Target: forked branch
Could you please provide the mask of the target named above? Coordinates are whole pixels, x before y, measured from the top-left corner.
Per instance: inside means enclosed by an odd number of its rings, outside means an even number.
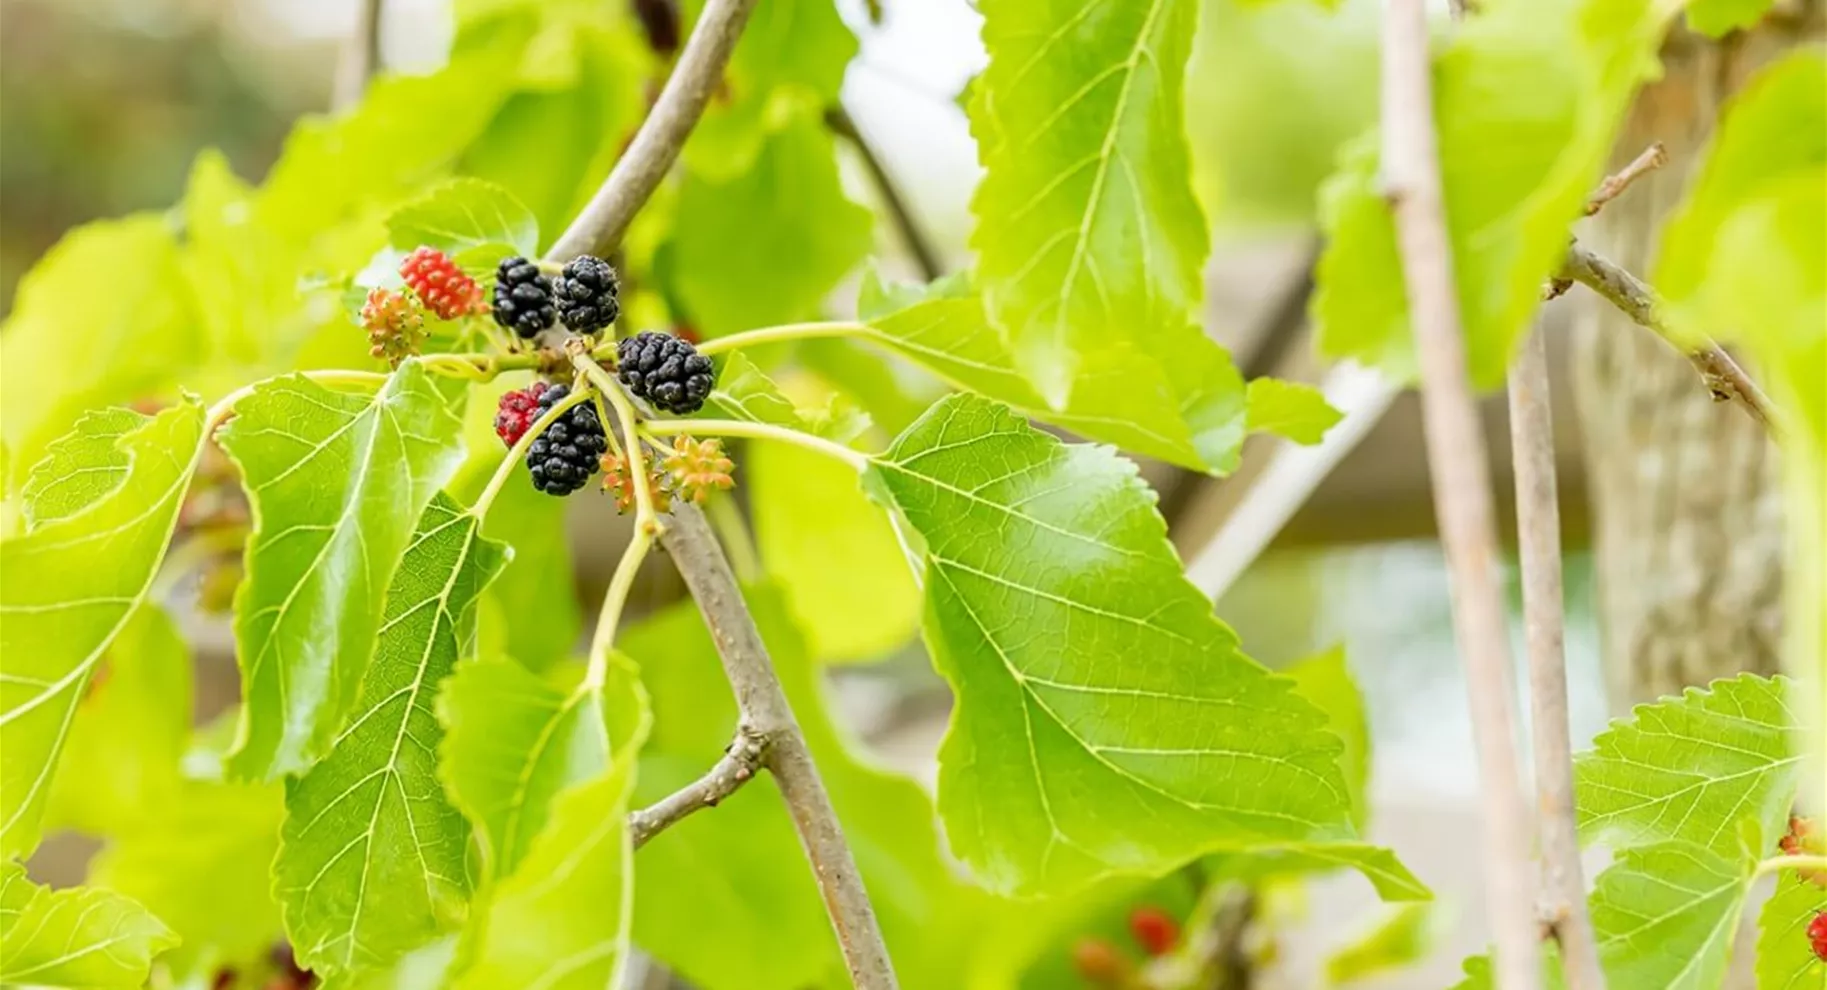
[[[897,985],[878,922],[838,819],[737,582],[706,518],[694,505],[677,504],[659,538],[696,601],[719,652],[740,712],[737,744],[706,777],[632,817],[639,842],[750,779],[740,775],[749,759],[769,770],[780,789],[818,883],[854,985],[862,990],[893,990]],[[598,192],[552,248],[547,260],[564,261],[583,253],[605,254],[614,247],[675,161],[717,85],[756,0],[709,0],[650,114]],[[588,355],[573,355],[573,361],[591,361]]]

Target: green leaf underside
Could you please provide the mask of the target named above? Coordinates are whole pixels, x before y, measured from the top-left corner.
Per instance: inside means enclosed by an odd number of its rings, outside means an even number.
[[[1182,90],[1198,5],[1191,0],[1092,0],[989,0],[981,5],[989,66],[978,79],[969,110],[986,174],[972,203],[978,221],[973,238],[989,312],[1049,405],[1061,405],[1078,386],[1073,378],[1110,344],[1146,345],[1188,329],[1201,294],[1200,269],[1209,250],[1203,215],[1192,191],[1183,125]]]
[[[186,401],[119,437],[117,449],[128,454],[128,468],[109,494],[86,509],[43,524],[27,535],[0,543],[0,855],[23,856],[36,847],[49,786],[79,702],[100,659],[147,594],[165,552],[201,450],[204,420],[200,405]],[[113,471],[117,455],[103,451],[104,470]],[[91,428],[112,427],[108,419],[85,419]]]
[[[222,447],[240,467],[257,522],[245,553],[246,576],[236,596],[236,637],[245,703],[229,768],[238,777],[264,779],[302,770],[323,753],[352,703],[372,652],[382,613],[382,597],[422,511],[462,460],[458,439],[461,423],[441,391],[415,360],[406,362],[373,395],[334,391],[297,375],[269,380],[237,405],[235,418],[218,433]]]
[[[153,957],[176,944],[177,939],[165,925],[132,900],[109,891],[85,887],[56,891],[33,884],[19,863],[0,863],[0,984],[77,988],[138,987],[145,984]]]
[[[1730,955],[1751,876],[1752,863],[1738,856],[1729,858],[1687,842],[1669,842],[1623,850],[1597,879],[1589,902],[1601,961],[1611,986],[1694,990],[1719,987]]]
[[[1781,678],[1771,680],[1749,675],[1714,682],[1708,689],[1689,688],[1682,697],[1636,707],[1630,720],[1620,720],[1595,739],[1594,749],[1576,757],[1576,802],[1582,839],[1623,847],[1680,839],[1726,857],[1740,854],[1740,822],[1754,820],[1763,839],[1771,843],[1782,832],[1798,780],[1803,736],[1784,698],[1790,682]]]
[[[1479,387],[1497,387],[1540,299],[1541,285],[1562,262],[1571,226],[1603,172],[1621,117],[1638,84],[1656,70],[1655,55],[1674,5],[1654,0],[1540,0],[1528,3],[1502,3],[1457,27],[1435,56],[1435,95],[1445,203],[1471,374]],[[1320,191],[1322,222],[1328,241],[1318,266],[1312,310],[1322,354],[1378,365],[1401,377],[1412,377],[1415,368],[1404,286],[1391,217],[1380,179],[1374,133],[1348,148],[1339,170]]]
[[[1200,471],[1223,474],[1235,468],[1245,429],[1245,397],[1243,381],[1224,349],[1196,331],[1187,336],[1158,338],[1144,351],[1121,345],[1105,349],[1081,369],[1069,399],[1062,408],[1052,408],[1018,370],[1016,360],[984,313],[983,302],[971,295],[941,294],[869,320],[869,338],[955,385],[1007,404],[1034,418],[1061,426],[1080,435]],[[884,293],[879,286],[866,286],[865,293]]]
[[[509,661],[474,662],[461,667],[440,698],[440,718],[448,730],[441,758],[442,774],[454,798],[486,840],[490,883],[464,937],[463,972],[452,986],[473,990],[510,986],[555,988],[619,986],[627,955],[633,891],[632,850],[626,822],[636,758],[650,727],[646,697],[629,662],[617,657],[604,685],[583,684],[569,693]]]
[[[222,967],[264,965],[274,943],[283,937],[279,906],[273,898],[271,872],[278,846],[284,796],[280,784],[232,784],[213,781],[185,781],[169,805],[134,828],[118,835],[91,863],[89,881],[133,898],[169,925],[182,941],[160,961],[179,976]]]
[[[1350,802],[1338,765],[1342,746],[1317,710],[1238,650],[1235,635],[1212,615],[1209,602],[1185,580],[1148,491],[1130,464],[1103,447],[1069,446],[1032,428],[1006,408],[973,396],[954,395],[938,403],[869,468],[868,482],[927,542],[925,639],[959,699],[940,756],[940,810],[954,851],[994,889],[1027,893],[1070,889],[1111,873],[1158,873],[1205,851],[1350,837]]]
[[[394,211],[386,222],[393,246],[409,251],[422,245],[433,247],[453,256],[483,248],[498,247],[502,257],[512,254],[536,258],[539,244],[539,225],[532,213],[507,190],[490,182],[469,178],[453,179]]]
[[[1393,902],[1432,900],[1432,891],[1401,863],[1392,850],[1362,842],[1342,841],[1261,844],[1247,853],[1212,856],[1207,865],[1213,874],[1229,878],[1254,879],[1329,872],[1341,869],[1351,869],[1363,876],[1383,900]]]
[[[350,720],[325,759],[288,787],[283,842],[275,867],[275,887],[286,908],[287,925],[301,965],[321,973],[387,965],[407,952],[458,927],[470,888],[466,864],[470,829],[459,811],[447,801],[437,775],[436,748],[443,734],[433,712],[433,698],[473,634],[474,604],[482,588],[498,573],[506,557],[503,547],[478,537],[479,519],[442,494],[427,509],[389,589],[375,655]]]
[[[1757,990],[1808,990],[1827,985],[1827,961],[1814,954],[1806,928],[1818,913],[1827,912],[1827,889],[1794,870],[1785,870],[1778,873],[1773,895],[1764,905],[1759,917],[1756,956]]]
[[[718,383],[699,416],[706,418],[724,418],[783,426],[847,444],[871,425],[868,415],[835,395],[825,409],[802,409],[768,376],[740,351],[719,358]]]
[[[121,440],[144,425],[149,418],[129,409],[113,407],[88,413],[78,421],[73,431],[49,445],[45,459],[34,467],[21,493],[22,508],[29,530],[80,513],[115,489],[128,474],[130,454],[120,446]]]

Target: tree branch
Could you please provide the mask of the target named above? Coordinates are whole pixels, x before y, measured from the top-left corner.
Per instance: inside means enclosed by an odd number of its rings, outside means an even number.
[[[772,666],[767,650],[708,522],[694,505],[678,504],[661,541],[696,600],[719,651],[745,725],[768,742],[763,764],[772,772],[811,863],[855,987],[861,990],[893,990],[897,984],[870,901],[826,790]]]
[[[937,252],[920,227],[908,203],[873,147],[862,134],[855,121],[840,103],[826,109],[825,123],[832,132],[850,142],[859,154],[887,208],[906,246],[914,258],[925,280],[930,282],[944,274],[944,267]]]
[[[695,599],[717,647],[745,729],[766,742],[761,764],[772,772],[814,872],[854,985],[861,990],[895,990],[897,984],[875,914],[834,810],[739,587],[704,515],[694,505],[678,504],[660,540]],[[662,92],[628,148],[602,186],[548,253],[548,259],[562,261],[586,252],[604,254],[617,245],[633,217],[670,169],[711,97],[756,0],[709,0]],[[647,838],[665,825],[655,813]]]
[[[1603,990],[1605,985],[1589,916],[1576,827],[1564,643],[1564,594],[1549,369],[1544,335],[1538,331],[1528,338],[1509,373],[1509,401],[1532,720],[1532,733],[1542,864],[1537,914],[1559,943],[1568,990]]]
[[[1586,216],[1594,216],[1607,204],[1620,195],[1635,181],[1643,175],[1667,164],[1668,157],[1665,147],[1659,142],[1653,142],[1648,148],[1619,171],[1607,177],[1589,198],[1584,210]]]
[[[645,204],[670,169],[714,93],[756,0],[711,0],[705,6],[674,69],[659,96],[628,147],[598,191],[548,252],[548,259],[561,262],[586,253],[605,254],[620,242],[636,212]]]
[[[629,816],[629,827],[634,847],[638,849],[653,837],[699,809],[715,806],[734,793],[755,776],[764,765],[768,748],[768,738],[745,723],[738,725],[734,738],[719,761],[700,778],[646,808],[635,811]]]
[[[358,0],[355,27],[345,42],[338,66],[332,96],[333,109],[346,110],[359,102],[369,82],[379,69],[381,60],[380,47],[383,0]]]
[[[1660,302],[1653,289],[1626,270],[1576,243],[1570,247],[1561,277],[1582,283],[1610,302],[1634,322],[1677,346],[1674,334],[1660,315]],[[1703,345],[1684,352],[1716,400],[1735,402],[1767,430],[1774,429],[1771,401],[1744,370],[1716,343],[1708,341]]]
[[[1454,625],[1465,670],[1482,786],[1487,911],[1494,934],[1496,984],[1510,990],[1536,990],[1540,975],[1529,871],[1528,812],[1520,787],[1512,719],[1511,684],[1512,668],[1503,602],[1498,582],[1499,550],[1484,441],[1469,378],[1453,274],[1434,128],[1428,29],[1424,0],[1389,0],[1384,15],[1382,110],[1382,168],[1395,226],[1420,365],[1424,423],[1436,513],[1452,581]]]

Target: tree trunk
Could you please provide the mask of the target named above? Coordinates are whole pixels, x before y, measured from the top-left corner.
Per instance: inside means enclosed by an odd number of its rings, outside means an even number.
[[[1591,294],[1584,294],[1576,331],[1575,374],[1593,511],[1601,636],[1611,706],[1617,710],[1745,670],[1767,675],[1779,671],[1783,534],[1777,452],[1762,428],[1737,407],[1714,401],[1683,356]],[[1820,27],[1818,17],[1779,13],[1759,29],[1715,42],[1683,34],[1665,52],[1666,75],[1640,94],[1613,157],[1620,166],[1656,140],[1667,146],[1669,165],[1640,179],[1589,223],[1581,238],[1632,272],[1648,277],[1663,222],[1682,197],[1726,100],[1751,72]]]

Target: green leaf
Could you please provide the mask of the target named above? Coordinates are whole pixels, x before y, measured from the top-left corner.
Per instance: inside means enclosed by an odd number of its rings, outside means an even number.
[[[483,807],[487,818],[471,813],[472,823],[485,831],[497,827],[504,798],[525,833],[517,848],[514,832],[490,842],[493,850],[520,848],[524,854],[504,872],[500,855],[492,859],[496,880],[466,936],[468,966],[454,985],[461,990],[488,990],[495,987],[599,988],[620,986],[627,956],[633,891],[632,848],[626,820],[637,758],[651,724],[647,701],[631,662],[614,656],[602,684],[588,679],[568,694],[503,661],[466,666],[447,687],[451,728],[444,755],[446,776],[466,810]],[[504,730],[485,741],[465,735],[492,725]],[[505,692],[487,700],[475,693],[492,682]],[[477,704],[495,704],[486,724],[475,719]],[[560,767],[552,758],[556,746],[567,750]],[[497,777],[502,769],[515,770],[514,778]]]
[[[1052,409],[1017,368],[1017,362],[985,315],[982,301],[972,296],[941,288],[925,300],[869,318],[869,338],[957,386],[1007,404],[1031,417],[1058,425],[1081,435],[1197,470],[1223,474],[1235,468],[1245,430],[1244,385],[1227,352],[1197,331],[1178,337],[1163,335],[1145,351],[1119,347],[1106,350],[1085,368],[1064,408]],[[883,287],[870,276],[864,281],[863,308],[886,308],[907,295]]]
[[[10,985],[83,988],[142,986],[147,979],[153,957],[176,944],[177,939],[162,922],[131,900],[109,891],[86,888],[55,891],[33,884],[19,863],[0,863],[0,981]]]
[[[0,856],[24,856],[37,846],[45,801],[74,713],[101,658],[147,595],[170,538],[201,449],[205,417],[199,404],[188,400],[119,437],[117,449],[129,457],[127,473],[107,496],[83,511],[43,524],[26,536],[0,543],[0,704]],[[119,460],[110,453],[102,461],[109,471]],[[88,418],[91,429],[107,421]]]
[[[1827,960],[1823,960],[1813,952],[1807,928],[1817,915],[1827,911],[1827,890],[1792,869],[1778,872],[1774,893],[1764,904],[1758,923],[1756,976],[1758,990],[1800,990],[1805,987],[1827,985]]]
[[[1551,0],[1500,4],[1454,28],[1434,58],[1435,115],[1454,270],[1471,374],[1479,387],[1497,387],[1540,299],[1541,285],[1564,259],[1570,228],[1602,172],[1623,114],[1639,83],[1656,71],[1655,55],[1674,5],[1650,0]],[[1414,364],[1405,293],[1391,216],[1379,176],[1375,135],[1366,135],[1344,153],[1340,169],[1321,191],[1322,226],[1328,243],[1320,259],[1312,310],[1322,354],[1381,366],[1399,377],[1413,377]]]
[[[839,396],[833,395],[826,409],[810,411],[799,408],[780,387],[741,352],[732,352],[719,359],[718,382],[700,415],[705,418],[724,418],[783,426],[846,444],[870,427],[869,417],[860,410],[841,402]]]
[[[1486,954],[1467,958],[1463,963],[1466,979],[1455,985],[1451,990],[1496,990],[1496,984],[1492,973],[1490,956]],[[1556,944],[1550,940],[1542,942],[1542,985],[1545,990],[1567,990],[1563,969],[1559,962]]]
[[[1250,432],[1271,432],[1305,445],[1318,444],[1323,438],[1324,434],[1342,418],[1342,414],[1328,403],[1320,390],[1308,384],[1264,377],[1250,380],[1247,390],[1246,421]]]
[[[954,851],[994,889],[1030,893],[1071,889],[1111,873],[1160,873],[1205,851],[1350,837],[1350,800],[1338,765],[1342,747],[1317,710],[1239,651],[1235,634],[1212,615],[1209,601],[1187,582],[1136,468],[1102,447],[1064,445],[995,403],[954,395],[937,404],[870,467],[867,480],[925,540],[926,638],[938,668],[953,685],[958,700],[940,757],[939,805]]]
[[[1202,288],[1200,271],[1209,248],[1203,215],[1192,191],[1183,122],[1183,77],[1198,11],[1195,0],[1151,0],[1147,3],[1078,2],[1074,0],[993,0],[982,4],[983,38],[991,59],[976,85],[969,111],[986,173],[973,201],[981,281],[991,318],[1013,347],[1019,366],[1053,407],[1064,405],[1081,370],[1098,368],[1096,352],[1125,343],[1143,351],[1158,340],[1191,333]]]
[[[215,149],[205,149],[194,162],[181,204],[184,235],[181,262],[214,358],[240,365],[253,365],[283,352],[281,348],[303,339],[313,327],[337,321],[324,305],[329,287],[304,288],[302,242],[276,236],[256,208],[256,192],[236,176],[224,155]]]
[[[1636,707],[1630,719],[1616,721],[1594,740],[1594,749],[1576,756],[1576,801],[1582,838],[1621,847],[1681,839],[1722,855],[1735,856],[1740,848],[1740,823],[1748,820],[1757,826],[1763,839],[1773,842],[1782,832],[1797,785],[1802,735],[1785,703],[1788,682],[1747,675],[1716,681],[1707,689],[1689,688],[1681,698]]]
[[[161,962],[179,975],[190,974],[203,978],[219,966],[244,966],[266,959],[274,942],[283,936],[279,907],[273,896],[270,871],[278,845],[283,793],[277,784],[243,785],[189,780],[160,813],[114,839],[91,865],[90,881],[134,898],[169,924],[183,942]]]
[[[1351,869],[1362,875],[1385,901],[1425,901],[1433,898],[1431,890],[1408,870],[1389,849],[1361,842],[1336,841],[1265,844],[1245,852],[1211,857],[1207,866],[1213,874],[1229,878],[1251,880],[1332,872],[1341,869]]]
[[[1303,698],[1326,714],[1329,728],[1344,744],[1340,765],[1346,787],[1351,798],[1353,824],[1361,829],[1369,819],[1367,791],[1371,767],[1371,740],[1364,700],[1349,671],[1342,644],[1290,665],[1282,672],[1295,681],[1295,690]]]
[[[20,281],[10,314],[0,331],[0,430],[11,460],[7,491],[17,491],[25,473],[41,459],[49,443],[69,431],[86,411],[170,392],[174,376],[198,359],[207,347],[179,261],[179,249],[169,222],[164,216],[144,214],[81,226],[66,235]],[[79,334],[94,354],[133,355],[132,360],[69,360],[71,335]],[[95,291],[96,272],[110,272],[106,291]]]
[[[437,774],[436,746],[443,735],[432,710],[433,698],[473,635],[475,598],[504,564],[505,548],[478,537],[479,520],[442,495],[426,510],[389,589],[375,656],[348,724],[325,759],[288,787],[282,847],[274,867],[276,890],[286,909],[287,927],[302,966],[322,974],[390,964],[410,950],[459,927],[470,888],[466,860],[470,830],[459,811],[447,801]]]
[[[147,417],[126,408],[112,407],[86,413],[72,432],[49,444],[45,457],[32,470],[22,490],[22,510],[28,529],[81,513],[115,489],[127,477],[131,456],[119,446],[122,439],[147,423]]]
[[[1747,29],[1756,25],[1772,7],[1775,0],[1693,0],[1687,7],[1687,23],[1693,30],[1712,37],[1721,37],[1733,31]]]
[[[440,774],[454,802],[478,831],[487,858],[486,875],[497,880],[513,873],[546,823],[550,806],[560,792],[600,776],[610,762],[610,742],[599,692],[567,692],[510,660],[486,660],[460,666],[438,697],[437,712],[446,733],[440,752]]]
[[[721,181],[688,172],[680,191],[669,256],[674,288],[694,325],[707,336],[717,336],[757,326],[790,322],[813,313],[838,281],[864,258],[870,246],[870,213],[843,195],[832,140],[815,114],[807,112],[767,138],[752,168]]]
[[[240,467],[257,523],[245,554],[246,576],[236,596],[236,635],[245,705],[229,767],[233,776],[261,779],[302,771],[323,754],[351,705],[374,648],[385,590],[423,510],[462,460],[457,439],[461,423],[438,386],[415,361],[408,361],[373,395],[334,391],[297,375],[268,380],[237,404],[235,417],[218,433],[222,447]]]
[[[1621,987],[1650,987],[1685,990],[1720,987],[1752,874],[1752,862],[1738,854],[1731,858],[1694,844],[1676,841],[1622,850],[1611,866],[1599,875],[1589,902],[1601,961],[1610,984]]]
[[[911,640],[919,623],[920,599],[907,558],[887,516],[861,493],[854,469],[818,453],[785,443],[749,444],[740,462],[747,474],[756,544],[768,573],[777,579],[809,639],[814,657],[829,661],[865,660],[879,657]]]
[[[392,245],[407,251],[427,245],[453,256],[486,248],[499,249],[499,258],[514,254],[536,258],[539,245],[539,225],[531,211],[503,187],[477,179],[457,177],[442,184],[420,197],[396,209],[386,221]]]
[[[1325,962],[1326,979],[1330,985],[1343,985],[1386,974],[1390,971],[1405,968],[1423,959],[1432,951],[1436,938],[1435,907],[1429,903],[1410,903],[1397,905],[1387,910],[1375,924],[1334,951]]]
[[[778,791],[770,786],[747,786],[709,812],[693,815],[652,839],[637,856],[636,942],[703,990],[798,990],[849,985],[816,884]],[[814,662],[776,584],[748,586],[744,593],[854,851],[903,985],[911,987],[965,987],[963,971],[984,936],[988,898],[961,880],[941,852],[931,799],[919,785],[859,757],[832,715]],[[714,645],[694,604],[679,603],[628,629],[621,641],[631,656],[652,658],[642,671],[654,708],[654,734],[642,754],[637,804],[647,804],[697,777],[722,754],[736,727],[737,712]],[[1028,919],[1033,904],[1011,908]]]
[[[534,29],[531,15],[501,18],[497,26],[474,44],[459,45],[444,68],[425,76],[385,76],[373,82],[356,108],[339,116],[307,117],[294,127],[260,194],[257,206],[262,220],[278,237],[308,241],[323,233],[329,223],[412,194],[457,158],[484,130],[515,85],[515,72]]]
[[[52,788],[47,817],[50,828],[67,827],[94,835],[118,834],[139,827],[174,801],[180,784],[180,765],[189,740],[192,711],[191,653],[171,616],[150,602],[136,609],[107,649],[103,663],[80,702]]]

